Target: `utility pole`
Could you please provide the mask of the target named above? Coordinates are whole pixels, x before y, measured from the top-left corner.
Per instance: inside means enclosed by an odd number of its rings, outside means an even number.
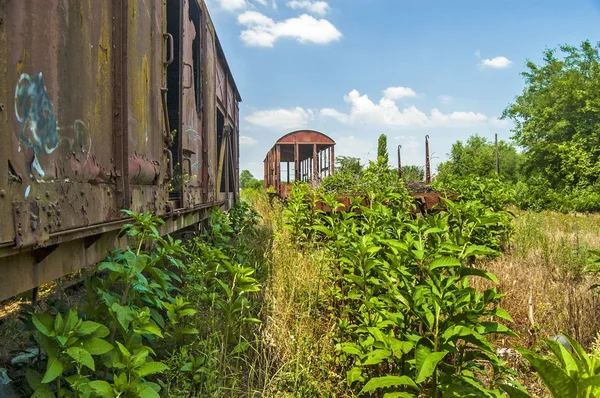
[[[498,176],[500,174],[499,157],[498,135],[496,132],[495,137],[495,154],[496,168],[496,172]]]
[[[402,145],[398,145],[398,155],[397,153],[398,159],[398,175],[401,180],[402,177],[402,173],[401,156],[401,151]]]
[[[429,135],[426,135],[425,147],[426,151],[426,157],[425,182],[426,184],[430,184],[431,180],[430,169],[430,165],[429,144]]]

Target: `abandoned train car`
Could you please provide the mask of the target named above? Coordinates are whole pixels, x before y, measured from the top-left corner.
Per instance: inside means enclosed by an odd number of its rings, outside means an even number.
[[[120,209],[154,213],[166,219],[165,233],[194,225],[206,217],[212,206],[230,207],[237,198],[239,169],[239,103],[241,99],[203,0],[114,0],[110,1],[2,0],[0,7],[0,301],[102,260],[109,250],[127,243],[117,233],[127,219]]]
[[[298,130],[287,134],[277,140],[264,159],[264,188],[272,187],[281,197],[287,197],[293,181],[316,182],[334,173],[335,141],[323,133],[312,130]]]

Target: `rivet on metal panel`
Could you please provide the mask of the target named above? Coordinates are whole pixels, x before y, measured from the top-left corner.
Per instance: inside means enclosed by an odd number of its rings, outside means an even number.
[[[4,190],[0,190],[0,198],[4,198],[6,196],[6,192]]]
[[[3,111],[5,109],[5,105],[2,103],[0,103],[0,111]]]
[[[3,24],[4,22],[4,18],[2,17],[0,17],[0,24]]]

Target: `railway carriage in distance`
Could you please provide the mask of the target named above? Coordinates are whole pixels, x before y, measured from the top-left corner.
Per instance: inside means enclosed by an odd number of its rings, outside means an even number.
[[[211,207],[229,208],[237,198],[239,169],[239,94],[203,0],[0,0],[0,301],[102,260],[110,249],[125,246],[125,239],[117,237],[120,227],[129,220],[120,209],[154,213],[166,219],[165,233],[192,226],[205,219]]]
[[[334,173],[335,155],[335,141],[323,133],[313,130],[297,130],[289,133],[281,137],[268,152],[264,160],[264,188],[272,187],[279,196],[287,197],[294,181],[317,182],[323,178]]]

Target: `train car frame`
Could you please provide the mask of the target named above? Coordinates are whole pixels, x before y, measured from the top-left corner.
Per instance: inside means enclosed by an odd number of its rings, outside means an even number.
[[[165,233],[195,225],[205,218],[212,207],[230,208],[237,198],[239,168],[239,93],[203,0],[110,0],[106,1],[0,0],[0,186],[0,301],[100,261],[110,249],[126,246],[126,240],[118,235],[119,228],[129,220],[120,210],[129,209],[138,212],[151,212],[166,219]]]

